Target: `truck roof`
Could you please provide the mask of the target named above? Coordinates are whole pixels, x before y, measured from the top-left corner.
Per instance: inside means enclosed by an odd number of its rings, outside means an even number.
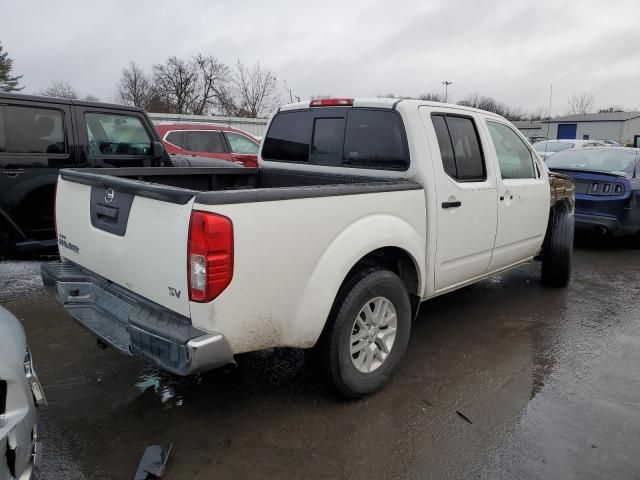
[[[381,108],[396,109],[399,104],[412,104],[418,106],[422,105],[434,107],[442,107],[454,109],[459,111],[478,112],[485,114],[492,115],[498,118],[504,118],[499,115],[480,109],[453,104],[415,99],[383,98],[368,98],[346,98],[332,99],[332,98],[314,100],[314,101],[320,102],[324,101],[329,102],[333,100],[340,101],[351,101],[351,105],[343,103],[342,105],[316,105],[317,107],[326,106],[345,106],[362,107]],[[313,100],[298,102],[283,105],[277,111],[284,111],[310,108]]]
[[[117,109],[129,111],[144,111],[140,107],[109,103],[101,102],[94,102],[77,99],[70,99],[44,96],[20,94],[12,93],[0,93],[0,99],[9,99],[45,103],[69,105],[86,106],[105,108]]]

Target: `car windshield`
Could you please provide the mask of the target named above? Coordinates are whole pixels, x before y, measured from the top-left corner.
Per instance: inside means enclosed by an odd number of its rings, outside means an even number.
[[[551,169],[585,170],[606,172],[611,173],[620,173],[630,177],[633,176],[634,172],[637,155],[635,151],[615,149],[581,149],[557,153],[546,160],[547,166]]]
[[[538,142],[533,145],[534,149],[538,152],[553,152],[553,153],[572,148],[574,146],[572,143],[564,142]]]

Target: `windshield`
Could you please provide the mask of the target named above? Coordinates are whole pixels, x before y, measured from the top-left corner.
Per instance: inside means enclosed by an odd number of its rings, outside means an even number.
[[[550,169],[586,170],[607,172],[612,173],[622,173],[629,177],[633,176],[637,154],[636,152],[632,151],[616,149],[605,149],[597,150],[582,149],[557,153],[545,161]]]
[[[553,153],[572,148],[574,144],[566,142],[538,142],[533,145],[534,149],[538,152],[553,152]]]

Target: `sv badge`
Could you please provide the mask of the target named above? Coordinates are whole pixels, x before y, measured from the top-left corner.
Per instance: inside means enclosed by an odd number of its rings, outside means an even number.
[[[181,292],[181,290],[178,290],[172,287],[168,287],[169,293],[172,296],[178,298],[180,298]]]

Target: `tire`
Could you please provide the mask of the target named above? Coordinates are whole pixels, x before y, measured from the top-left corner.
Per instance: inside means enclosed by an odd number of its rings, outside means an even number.
[[[543,284],[554,287],[566,287],[570,281],[574,234],[574,221],[573,212],[563,205],[552,208],[550,216],[547,234],[543,247],[541,277]]]
[[[406,350],[410,334],[411,322],[411,307],[408,293],[401,279],[391,271],[380,269],[369,269],[361,272],[350,279],[341,289],[334,304],[327,325],[318,345],[318,354],[325,372],[330,382],[343,398],[356,399],[381,389],[394,372]],[[352,354],[352,346],[358,351]],[[354,342],[354,338],[360,338]]]

